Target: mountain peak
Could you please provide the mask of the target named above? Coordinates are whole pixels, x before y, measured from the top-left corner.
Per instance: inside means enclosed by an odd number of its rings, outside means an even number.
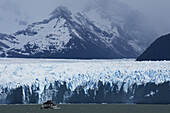
[[[51,14],[53,18],[58,18],[60,16],[68,17],[68,16],[72,15],[71,11],[66,7],[62,6],[60,6],[56,8]]]
[[[126,32],[128,32],[124,30],[118,25],[110,24],[110,28],[102,21],[97,23],[89,18],[86,18],[85,14],[80,12],[76,14],[72,13],[67,7],[60,6],[51,13],[50,17],[42,21],[34,23],[28,26],[25,30],[21,30],[9,36],[13,36],[16,42],[9,41],[9,37],[1,36],[0,41],[4,46],[2,48],[0,45],[0,56],[7,57],[15,57],[38,58],[76,58],[81,59],[81,58],[85,59],[104,58],[133,58],[137,57],[140,53],[136,50],[144,48],[137,43],[142,41],[137,39],[133,36],[129,36]],[[97,18],[99,19],[100,15],[99,14]],[[9,45],[10,47],[6,46]]]

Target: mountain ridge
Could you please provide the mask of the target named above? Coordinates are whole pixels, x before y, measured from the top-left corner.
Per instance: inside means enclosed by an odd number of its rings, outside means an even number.
[[[137,59],[137,61],[140,61],[147,60],[145,61],[150,60],[154,60],[152,61],[159,60],[170,60],[170,44],[169,46],[170,42],[170,34],[169,34],[162,36],[155,40],[146,50],[146,51],[143,52]]]
[[[140,53],[134,49],[132,45],[126,42],[134,39],[127,34],[117,25],[112,23],[111,33],[98,27],[90,20],[86,17],[80,13],[75,14],[77,15],[72,14],[70,10],[66,7],[60,6],[53,11],[49,19],[46,19],[40,22],[34,23],[28,26],[25,30],[21,30],[13,34],[14,35],[1,34],[1,45],[11,46],[6,48],[1,46],[1,57],[6,57],[37,58],[76,58],[80,59],[111,58],[132,58],[136,57]],[[13,37],[10,39],[5,39],[8,37]],[[15,43],[11,43],[11,41],[15,41]]]

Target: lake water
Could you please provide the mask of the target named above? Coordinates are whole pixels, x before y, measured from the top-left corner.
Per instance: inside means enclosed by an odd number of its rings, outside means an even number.
[[[170,109],[170,105],[141,105],[129,104],[131,105],[125,104],[126,105],[120,104],[86,104],[82,105],[78,104],[70,104],[72,105],[67,104],[65,105],[57,105],[62,109],[40,109],[40,106],[42,105],[0,105],[0,113],[169,113]]]
[[[124,104],[126,105],[120,104],[82,104],[84,105],[78,104],[68,104],[64,105],[57,105],[62,109],[40,109],[40,106],[42,105],[0,105],[0,113],[169,113],[170,111],[170,105],[146,105]]]

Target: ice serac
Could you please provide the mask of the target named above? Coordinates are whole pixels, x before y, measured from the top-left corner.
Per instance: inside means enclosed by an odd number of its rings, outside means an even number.
[[[17,59],[13,60],[9,59],[1,60],[0,69],[0,100],[1,104],[13,104],[42,103],[48,100],[52,100],[58,103],[136,103],[159,104],[169,104],[170,102],[169,96],[170,92],[169,88],[170,86],[170,72],[169,67],[170,63],[169,61],[153,62],[138,62],[129,60],[125,61],[103,60],[100,61],[96,60],[56,60],[41,60]]]
[[[0,104],[23,104],[36,103],[41,104],[46,101],[48,100],[52,100],[58,103],[128,103],[149,104],[168,104],[170,103],[170,99],[168,98],[170,93],[169,89],[170,85],[169,86],[170,82],[160,83],[162,84],[148,83],[140,85],[134,84],[129,87],[129,85],[127,91],[124,90],[126,83],[121,83],[120,87],[118,82],[117,84],[106,82],[104,83],[101,81],[95,82],[93,86],[89,86],[87,85],[89,82],[86,83],[86,85],[81,85],[76,87],[76,89],[72,90],[68,87],[66,82],[61,82],[57,81],[46,86],[42,87],[38,85],[26,86],[19,86],[18,88],[14,89],[2,88],[1,91],[1,99],[0,97],[1,102]],[[91,87],[93,88],[86,89],[86,87]]]
[[[137,59],[139,61],[143,61],[147,60],[145,61],[152,60],[154,61],[159,60],[170,60],[170,34],[169,34],[162,36],[156,40],[148,47],[146,51],[143,51],[145,52],[141,54]]]
[[[134,37],[136,37],[124,30],[119,24],[112,22],[105,26],[103,23],[97,23],[90,19],[86,12],[84,13],[79,13],[73,14],[67,7],[60,6],[53,11],[48,19],[42,20],[44,21],[34,23],[28,26],[25,30],[21,30],[15,33],[10,35],[4,34],[0,34],[0,56],[3,57],[27,58],[70,58],[68,59],[75,58],[81,59],[104,58],[134,58],[138,56],[143,50],[146,46],[145,44],[141,45],[140,42],[142,42]]]

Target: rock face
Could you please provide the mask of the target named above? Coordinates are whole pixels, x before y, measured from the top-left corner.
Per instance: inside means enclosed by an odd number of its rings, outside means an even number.
[[[110,23],[110,28],[102,26],[103,25],[96,24],[85,16],[85,15],[80,13],[74,14],[67,8],[62,6],[55,9],[51,14],[49,18],[44,20],[40,22],[34,23],[28,26],[25,30],[21,30],[13,34],[7,35],[9,34],[0,34],[0,57],[28,58],[55,58],[84,59],[103,58],[101,59],[110,58],[136,58],[147,45],[141,43],[141,40],[136,39],[128,32],[127,34],[117,23]]]
[[[136,59],[139,61],[150,60],[156,61],[157,60],[170,60],[170,34],[166,35],[165,35],[159,38],[154,42],[152,43],[150,47],[148,47],[146,51]]]

